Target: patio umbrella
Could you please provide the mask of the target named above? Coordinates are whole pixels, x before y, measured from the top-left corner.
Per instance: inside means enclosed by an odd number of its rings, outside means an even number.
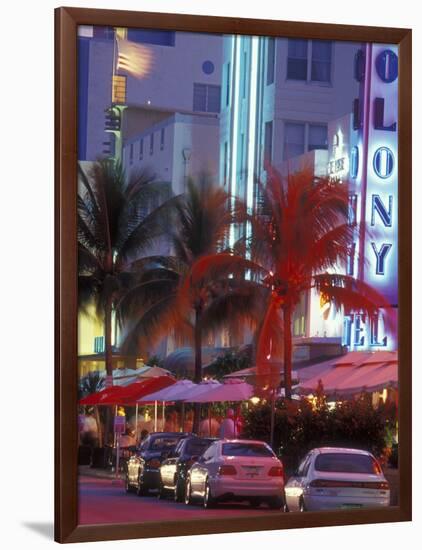
[[[157,401],[163,401],[163,412],[164,410],[165,402],[172,401],[180,401],[179,397],[184,394],[185,394],[187,390],[196,387],[196,384],[186,378],[185,380],[180,380],[171,386],[165,388],[154,393],[146,395],[137,402],[140,403],[147,403],[153,401],[157,404]],[[184,431],[185,414],[184,407],[184,403],[182,403],[182,431]]]
[[[180,400],[178,396],[184,395],[188,390],[198,386],[189,380],[179,380],[174,384],[158,391],[147,395],[138,400],[138,403],[146,403],[154,401],[176,401]]]
[[[215,390],[223,385],[215,380],[205,380],[201,382],[194,387],[189,389],[178,397],[185,402],[194,403],[198,402],[199,403],[201,402],[196,400],[201,396],[209,393],[210,391]],[[208,416],[209,420],[210,432],[211,434],[211,425],[210,408],[208,408]]]
[[[123,389],[121,386],[111,386],[100,391],[89,395],[81,399],[79,402],[80,405],[104,405],[115,404],[115,399],[122,393]]]
[[[190,402],[201,403],[221,402],[228,401],[232,402],[237,401],[244,401],[249,399],[253,396],[254,392],[253,386],[245,382],[234,380],[228,380],[228,381],[216,387],[212,387],[207,391],[202,392],[195,396],[195,395],[190,398]]]
[[[139,400],[146,395],[156,392],[169,386],[173,385],[176,381],[173,377],[165,375],[166,376],[159,376],[149,377],[136,382],[128,386],[124,387],[124,391],[118,396],[119,400],[118,404],[127,405],[136,405],[136,420],[135,431],[137,436],[137,425]],[[154,429],[156,432],[157,426],[157,400],[155,403]]]

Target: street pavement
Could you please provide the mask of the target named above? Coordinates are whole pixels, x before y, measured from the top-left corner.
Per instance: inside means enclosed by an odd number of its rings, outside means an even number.
[[[123,481],[102,477],[90,477],[80,474],[79,481],[79,524],[91,524],[118,523],[160,521],[174,521],[190,519],[218,518],[227,516],[236,517],[255,516],[259,513],[277,515],[283,512],[271,510],[263,504],[259,509],[252,508],[246,503],[228,503],[220,504],[217,508],[205,510],[199,504],[188,506],[183,503],[175,503],[171,498],[163,500],[158,499],[156,495],[139,497],[134,493],[127,494],[124,489]]]
[[[156,494],[152,493],[148,496],[139,497],[134,493],[125,493],[123,479],[116,479],[110,471],[92,469],[88,467],[79,467],[79,524],[92,524],[165,521],[174,521],[190,519],[218,518],[227,516],[236,517],[256,516],[258,513],[276,515],[283,512],[271,510],[263,503],[260,508],[251,508],[248,503],[221,503],[215,509],[204,510],[200,504],[188,506],[183,503],[175,503],[171,498],[162,500],[158,499]],[[398,505],[398,475],[396,470],[387,470],[386,476],[390,483],[391,491],[391,505]]]

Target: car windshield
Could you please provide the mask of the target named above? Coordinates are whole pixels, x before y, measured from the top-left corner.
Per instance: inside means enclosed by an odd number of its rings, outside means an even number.
[[[176,437],[157,437],[152,439],[149,446],[149,450],[158,451],[167,450],[165,451],[173,450],[176,446],[180,439]]]
[[[202,454],[210,445],[212,442],[212,440],[198,439],[200,440],[192,440],[186,443],[185,454],[192,456],[193,456],[197,455],[198,456]]]
[[[345,453],[324,453],[317,456],[315,463],[315,469],[319,471],[326,472],[359,473],[357,474],[379,474],[380,472],[378,465],[374,459],[371,456],[363,454]]]
[[[274,456],[273,452],[265,445],[260,444],[240,443],[224,443],[222,446],[222,454],[225,456],[244,456],[265,457],[269,457]]]

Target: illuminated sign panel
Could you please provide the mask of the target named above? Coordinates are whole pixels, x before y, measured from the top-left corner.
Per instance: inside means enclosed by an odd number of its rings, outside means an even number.
[[[398,187],[397,164],[398,70],[397,47],[374,44],[370,48],[372,49],[370,75],[369,112],[365,113],[365,123],[368,132],[366,188],[366,207],[365,220],[368,230],[365,240],[364,256],[366,260],[364,267],[364,280],[384,295],[391,305],[397,305],[397,264],[398,260],[397,249],[397,201]]]

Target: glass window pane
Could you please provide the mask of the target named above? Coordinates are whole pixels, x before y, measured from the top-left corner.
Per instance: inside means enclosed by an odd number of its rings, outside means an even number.
[[[135,29],[129,28],[127,34],[128,40],[138,43],[146,44],[150,44],[164,46],[175,46],[175,32],[173,31],[150,29]]]
[[[307,80],[307,59],[308,41],[299,39],[288,39],[288,49],[287,72],[287,79],[300,80]]]
[[[331,61],[332,43],[329,41],[314,40],[312,43],[312,55],[311,78],[313,81],[326,82],[331,82]]]
[[[305,143],[305,123],[285,123],[284,150],[283,156],[285,160],[302,154],[304,153]]]
[[[193,111],[206,111],[206,85],[200,84],[194,84],[193,97]]]
[[[327,149],[328,147],[327,126],[323,125],[309,125],[309,143],[308,150],[321,149]]]
[[[221,91],[221,87],[216,85],[210,85],[206,88],[208,88],[208,94],[207,111],[210,112],[216,113],[220,112]]]

